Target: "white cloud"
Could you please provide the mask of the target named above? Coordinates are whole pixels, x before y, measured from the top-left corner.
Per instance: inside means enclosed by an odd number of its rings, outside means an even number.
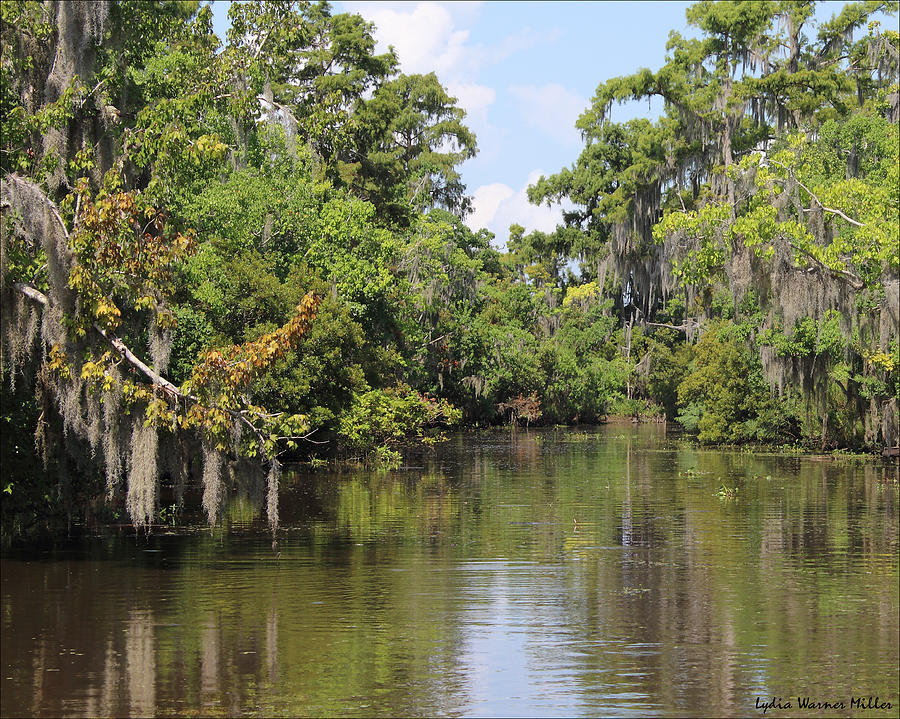
[[[476,79],[484,68],[502,61],[514,54],[559,37],[559,30],[540,32],[525,28],[516,33],[498,38],[487,47],[470,43],[470,29],[478,21],[483,2],[345,2],[342,7],[349,12],[356,12],[375,25],[376,51],[384,53],[390,45],[396,49],[402,72],[426,74],[434,70],[441,81],[459,101],[471,118],[478,118],[486,125],[486,108],[494,102],[496,93],[493,89],[477,83]]]
[[[540,130],[561,144],[576,147],[581,143],[579,131],[575,127],[575,122],[588,105],[588,101],[576,92],[572,91],[557,83],[544,85],[517,85],[509,87],[509,92],[517,99],[521,116],[526,123]]]
[[[477,188],[473,194],[473,212],[467,217],[466,224],[475,231],[484,227],[491,228],[500,205],[515,194],[512,188],[502,183],[493,183]]]
[[[413,3],[408,0],[381,0],[377,2],[371,0],[340,2],[342,12],[357,13],[368,19],[367,11],[390,10],[397,12],[409,12],[409,8],[421,3]],[[446,9],[456,22],[463,24],[473,23],[478,19],[484,2],[476,0],[453,0],[452,2],[430,3],[431,4],[439,4]]]
[[[487,60],[492,63],[498,63],[516,53],[530,49],[540,44],[551,43],[559,39],[561,32],[559,28],[553,28],[543,32],[538,32],[526,27],[515,34],[504,37],[487,50]]]
[[[457,98],[459,104],[465,108],[470,116],[484,113],[488,106],[492,104],[496,98],[496,93],[494,89],[489,87],[473,83],[450,82],[447,87],[449,94]]]
[[[344,10],[358,13],[374,24],[378,52],[385,52],[390,45],[397,51],[402,72],[426,74],[434,70],[451,95],[457,97],[459,106],[467,111],[467,123],[479,137],[489,134],[488,108],[496,99],[496,91],[475,81],[485,53],[482,48],[469,44],[470,31],[465,27],[477,21],[482,2],[450,3],[423,2],[417,3],[380,2],[376,3],[344,3]]]
[[[447,85],[448,93],[457,99],[457,105],[466,111],[465,124],[475,132],[478,141],[479,151],[483,156],[483,149],[491,145],[485,143],[495,143],[498,139],[498,129],[491,124],[488,115],[489,109],[496,99],[496,91],[492,88],[475,83],[459,82],[452,82]]]
[[[345,10],[358,13],[368,21],[374,23],[377,51],[382,52],[392,45],[397,51],[402,70],[407,73],[426,73],[435,70],[443,82],[451,82],[475,75],[486,66],[498,63],[513,55],[543,43],[555,41],[560,33],[558,28],[540,32],[525,27],[516,33],[496,38],[489,46],[471,44],[469,28],[478,21],[483,2],[433,2],[427,1],[418,3],[404,2],[344,2]]]
[[[509,226],[515,222],[526,228],[526,234],[532,231],[552,232],[562,221],[562,205],[554,205],[547,207],[546,205],[536,206],[527,201],[527,187],[535,183],[544,173],[539,170],[533,170],[529,175],[525,184],[517,191],[502,183],[495,183],[477,188],[473,194],[473,211],[465,222],[471,229],[476,231],[484,227],[495,234],[495,244],[499,247],[505,247],[508,236]]]
[[[343,2],[340,9],[359,14],[374,25],[378,53],[393,45],[399,58],[401,71],[407,73],[436,72],[441,82],[467,113],[466,125],[474,131],[478,140],[479,156],[462,168],[463,175],[476,162],[483,177],[485,168],[492,168],[494,178],[504,169],[495,167],[511,149],[508,141],[512,133],[506,123],[498,124],[493,114],[507,109],[497,106],[497,89],[485,84],[483,71],[523,51],[559,39],[560,31],[554,28],[525,28],[507,33],[495,32],[487,45],[474,41],[472,31],[480,20],[483,3],[477,2]],[[509,224],[518,223],[531,230],[552,231],[561,220],[560,207],[536,207],[528,203],[526,190],[542,173],[534,171],[522,187],[515,189],[518,179],[512,181],[512,186],[499,182],[481,185],[473,191],[474,210],[466,222],[473,229],[487,228],[495,233],[498,246],[506,245]],[[507,94],[516,100],[520,114],[519,125],[536,128],[567,148],[579,146],[579,136],[573,124],[587,104],[586,99],[558,84],[540,86],[520,84],[506,89]]]
[[[351,7],[374,25],[378,51],[385,51],[388,46],[393,46],[397,52],[402,70],[407,73],[425,73],[436,71],[439,76],[458,74],[459,67],[466,62],[470,53],[466,46],[470,31],[463,29],[456,29],[453,14],[443,5],[431,1],[414,4],[362,3]]]

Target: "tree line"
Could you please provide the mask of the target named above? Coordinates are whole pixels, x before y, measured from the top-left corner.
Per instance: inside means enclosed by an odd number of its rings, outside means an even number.
[[[153,523],[162,480],[182,491],[198,480],[211,523],[235,483],[250,482],[265,496],[269,522],[276,527],[281,462],[350,458],[393,467],[408,442],[432,443],[447,427],[493,424],[597,422],[610,415],[676,420],[703,442],[753,442],[831,448],[874,448],[897,442],[900,353],[898,346],[898,33],[876,21],[897,13],[897,2],[855,2],[816,28],[812,2],[698,2],[687,11],[696,39],[671,33],[665,66],[602,82],[578,123],[585,147],[572,164],[528,189],[532,203],[569,201],[574,208],[552,234],[512,226],[505,252],[463,222],[471,206],[458,167],[478,150],[463,111],[434,75],[400,74],[394,50],[376,54],[372,25],[321,2],[231,3],[227,38],[214,35],[210,7],[189,1],[47,2],[11,0],[0,5],[2,148],[2,340],[4,517],[78,512],[105,494],[125,506],[134,525]],[[658,120],[613,121],[615,103],[662,96],[666,109]]]

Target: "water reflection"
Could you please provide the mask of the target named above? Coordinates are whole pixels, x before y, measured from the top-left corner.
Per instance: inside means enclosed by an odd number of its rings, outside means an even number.
[[[153,613],[147,609],[130,610],[125,629],[125,670],[127,679],[128,699],[132,716],[149,716],[155,713],[156,705],[156,644],[154,634]]]
[[[272,716],[755,715],[755,698],[803,694],[822,701],[853,691],[898,704],[898,576],[897,469],[888,465],[702,451],[677,446],[654,428],[611,427],[596,433],[553,431],[460,435],[409,472],[288,476],[281,506],[285,524],[276,560],[261,517],[235,494],[227,531],[96,538],[40,555],[8,554],[2,563],[2,713],[51,716],[244,715]],[[740,488],[733,499],[716,496],[722,483]]]

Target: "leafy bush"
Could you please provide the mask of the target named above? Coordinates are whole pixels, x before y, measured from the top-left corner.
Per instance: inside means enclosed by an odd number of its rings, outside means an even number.
[[[682,410],[677,419],[687,430],[697,429],[699,441],[709,443],[772,439],[779,426],[783,425],[785,420],[763,377],[759,356],[740,339],[741,329],[729,321],[711,325],[694,347],[694,359],[687,374],[678,387],[678,397]]]
[[[401,382],[392,388],[372,390],[356,395],[347,410],[339,417],[339,434],[341,441],[346,447],[368,451],[380,446],[393,445],[416,439],[426,439],[441,428],[453,426],[461,420],[461,412],[445,400],[424,396]]]

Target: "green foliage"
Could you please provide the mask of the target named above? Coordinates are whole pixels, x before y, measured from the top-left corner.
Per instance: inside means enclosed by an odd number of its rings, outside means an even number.
[[[600,421],[609,414],[675,418],[704,442],[782,441],[868,447],[890,439],[900,387],[900,343],[896,323],[900,197],[900,142],[897,131],[897,33],[872,22],[874,13],[896,14],[897,3],[850,3],[812,36],[812,3],[698,2],[686,14],[698,37],[670,36],[664,65],[602,82],[578,123],[586,144],[571,166],[538,181],[528,192],[532,203],[570,201],[563,225],[548,233],[512,225],[506,254],[493,249],[491,235],[462,223],[470,205],[458,168],[477,151],[463,111],[434,74],[401,75],[394,51],[376,55],[373,28],[356,14],[334,14],[326,2],[231,3],[229,36],[215,37],[210,7],[194,2],[89,2],[61,15],[59,4],[11,0],[0,5],[0,121],[3,180],[3,376],[36,385],[44,403],[31,424],[89,438],[84,488],[93,486],[89,467],[102,443],[110,492],[118,486],[123,463],[137,471],[128,479],[129,509],[137,522],[174,517],[155,508],[157,433],[187,433],[202,444],[210,518],[221,489],[221,458],[360,454],[381,467],[398,466],[403,443],[432,440],[447,426],[505,421],[511,411],[533,423]],[[610,122],[612,104],[654,97],[667,103],[661,119]],[[53,503],[43,479],[32,485],[17,475],[3,489],[22,507]],[[24,300],[44,307],[40,339]],[[70,443],[58,443],[62,468]]]
[[[465,188],[455,167],[476,154],[476,140],[474,134],[461,123],[466,113],[455,105],[456,100],[447,94],[434,73],[423,75],[403,75],[380,86],[371,100],[362,106],[359,120],[361,143],[368,151],[364,158],[343,168],[345,175],[353,174],[352,187],[358,187],[363,195],[396,219],[401,216],[402,210],[395,198],[401,198],[412,207],[419,210],[438,206],[464,215],[470,208],[470,200],[464,194]]]
[[[679,404],[678,399],[678,388],[688,371],[689,366],[693,356],[693,347],[688,344],[677,342],[672,346],[662,343],[657,344],[651,356],[651,363],[648,379],[648,391],[652,399],[664,408],[667,419],[675,420]],[[696,422],[688,420],[683,422],[680,416],[677,420],[692,432],[696,429]]]
[[[450,427],[458,423],[461,417],[460,412],[446,401],[428,397],[417,392],[407,385],[399,384],[382,390],[372,390],[356,395],[351,405],[341,418],[339,432],[348,447],[368,451],[382,446],[402,443],[424,438],[442,428]]]
[[[626,359],[624,398],[613,398],[613,407],[622,408],[653,399],[708,441],[734,441],[779,436],[852,444],[891,441],[897,435],[893,370],[866,358],[883,357],[897,336],[896,309],[890,309],[900,265],[896,239],[900,236],[900,140],[897,130],[898,34],[874,21],[875,13],[897,14],[897,2],[850,3],[815,34],[813,3],[700,2],[687,9],[687,21],[699,31],[694,39],[671,33],[663,66],[604,81],[578,122],[586,143],[574,164],[528,188],[532,203],[570,200],[576,208],[564,214],[566,226],[549,235],[512,227],[510,244],[535,287],[558,279],[558,268],[577,258],[584,277],[610,289],[622,322],[682,327],[687,341],[711,319],[734,320],[731,331],[744,349],[731,352],[700,342],[695,353],[678,354],[670,340],[648,342],[629,336],[622,346],[628,359],[636,352],[649,353],[650,371]],[[611,122],[613,104],[662,97],[667,111],[658,121]],[[785,401],[781,412],[739,378],[744,371],[762,386],[776,382]],[[674,286],[685,294],[670,311],[661,300]],[[714,378],[738,384],[719,393],[702,387]],[[785,316],[797,326],[781,330]],[[745,407],[736,400],[748,391]]]
[[[693,349],[693,360],[686,375],[678,386],[678,400],[685,408],[677,419],[688,429],[697,429],[700,442],[738,442],[750,440],[772,440],[785,419],[779,416],[778,405],[765,382],[758,356],[744,345],[734,324],[726,322],[708,328]]]
[[[803,358],[823,358],[833,362],[842,358],[846,348],[846,339],[842,331],[839,314],[834,309],[827,312],[824,318],[818,322],[812,318],[806,317],[798,319],[791,333],[787,335],[777,330],[768,329],[759,335],[759,342],[763,345],[771,345],[779,356]]]

